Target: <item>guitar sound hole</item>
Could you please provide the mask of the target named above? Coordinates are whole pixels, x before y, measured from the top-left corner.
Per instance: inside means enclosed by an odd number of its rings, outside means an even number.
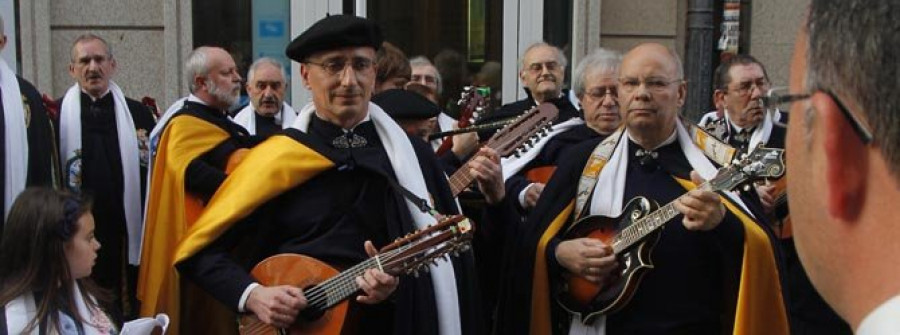
[[[304,321],[309,322],[315,321],[324,316],[325,310],[320,309],[313,306],[308,306],[298,314]]]
[[[310,304],[300,312],[299,316],[303,321],[310,322],[315,321],[319,319],[323,316],[327,309],[323,308],[314,304]],[[308,292],[315,286],[302,287],[304,292]]]
[[[628,255],[627,253],[621,262],[622,266],[620,266],[620,275],[625,275],[627,271],[631,266],[632,260],[630,256],[630,252]]]

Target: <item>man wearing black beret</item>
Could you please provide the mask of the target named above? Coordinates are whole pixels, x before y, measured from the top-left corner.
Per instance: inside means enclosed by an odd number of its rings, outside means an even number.
[[[441,214],[459,213],[446,179],[428,145],[407,135],[381,108],[370,102],[376,79],[375,55],[383,40],[380,29],[371,21],[353,16],[336,15],[320,20],[292,41],[285,53],[299,64],[304,86],[312,92],[313,101],[301,109],[294,126],[256,146],[225,182],[177,249],[175,263],[181,274],[236,311],[252,313],[264,323],[284,328],[307,320],[305,310],[315,308],[314,297],[306,296],[303,287],[266,285],[246,271],[265,257],[285,253],[306,255],[343,270],[372,257],[379,248],[408,233],[436,222],[436,218],[419,206],[420,200]],[[471,252],[467,252],[449,261],[440,260],[423,276],[396,278],[372,267],[355,279],[359,294],[350,299],[349,310],[341,333],[404,334],[479,334],[478,313]],[[252,251],[233,257],[236,246],[251,238]],[[489,160],[499,169],[497,156]]]
[[[373,96],[372,102],[379,106],[389,115],[409,134],[427,141],[428,136],[432,133],[435,126],[437,116],[442,111],[439,107],[420,94],[402,89],[391,89]]]

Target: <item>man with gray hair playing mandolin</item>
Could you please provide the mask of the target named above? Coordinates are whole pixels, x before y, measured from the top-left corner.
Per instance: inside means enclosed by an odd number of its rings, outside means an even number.
[[[740,199],[728,190],[739,185],[737,181],[784,170],[780,149],[771,150],[718,172],[716,151],[696,144],[697,131],[677,116],[687,94],[681,62],[672,50],[655,43],[636,45],[623,59],[617,85],[621,113],[625,127],[601,141],[596,140],[574,147],[559,165],[525,226],[518,252],[507,260],[498,324],[499,333],[532,334],[729,334],[738,329],[755,334],[786,334],[788,330],[771,240]]]

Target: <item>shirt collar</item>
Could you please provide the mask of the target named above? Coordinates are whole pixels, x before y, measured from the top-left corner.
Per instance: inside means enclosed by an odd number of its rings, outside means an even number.
[[[675,142],[677,139],[677,124],[676,127],[668,138],[655,147],[654,148],[650,148],[649,151],[654,151],[662,147],[670,144]],[[632,136],[626,127],[626,134],[630,140],[634,143],[638,143]]]
[[[899,334],[900,334],[900,295],[897,295],[883,303],[868,314],[861,322],[856,332],[857,335]]]
[[[101,93],[100,97],[96,98],[91,95],[85,90],[82,88],[81,87],[81,92],[88,96],[92,101],[92,102],[96,102],[96,101],[101,99],[111,92],[111,90],[109,87],[102,95]]]
[[[209,105],[198,97],[193,94],[190,94],[187,99],[187,101],[188,101],[200,104],[205,106],[209,106]]]
[[[356,127],[365,122],[371,120],[370,114],[369,114],[367,110],[366,116],[356,124],[351,127],[349,128],[351,129],[343,129],[342,127],[343,132],[346,133],[353,131]],[[326,122],[328,122],[326,118],[321,115],[318,111],[319,110],[315,110],[315,115],[320,119]]]

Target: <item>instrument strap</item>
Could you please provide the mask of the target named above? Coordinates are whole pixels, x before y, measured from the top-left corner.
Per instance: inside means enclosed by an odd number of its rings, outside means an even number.
[[[624,127],[620,127],[618,130],[604,139],[592,152],[587,163],[584,168],[577,187],[575,209],[572,214],[575,219],[582,217],[584,214],[584,208],[594,189],[600,173],[602,169],[609,160],[618,144],[619,141],[624,134]]]
[[[386,178],[389,185],[399,192],[408,200],[415,204],[418,209],[424,213],[434,216],[441,214],[430,206],[428,201],[419,197],[414,193],[401,185],[395,180],[392,178]]]
[[[685,127],[694,143],[707,157],[721,166],[729,166],[737,153],[737,149],[724,142],[682,117],[682,123]]]

